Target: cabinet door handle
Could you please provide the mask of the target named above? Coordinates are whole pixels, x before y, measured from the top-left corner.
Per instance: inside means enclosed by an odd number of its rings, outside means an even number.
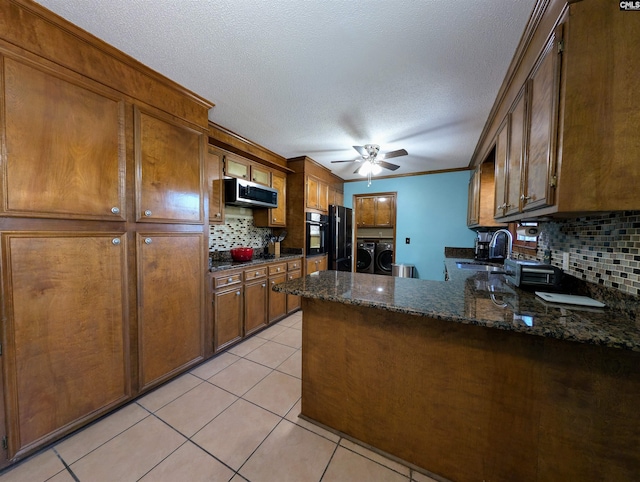
[[[144,243],[148,245],[150,245],[152,243],[152,239],[150,238],[145,238]]]
[[[264,288],[265,286],[266,288],[266,283],[263,283],[261,286]]]
[[[275,285],[275,281],[272,281],[271,284],[274,285]]]
[[[237,291],[236,294],[236,296],[239,296],[241,294],[240,291]]]
[[[277,269],[277,272],[280,272],[281,270],[281,269],[279,266]]]
[[[526,201],[531,200],[531,196],[525,196],[523,193],[520,198],[522,202],[523,201]]]
[[[119,238],[116,238],[112,239],[112,244],[118,246],[116,245],[120,245],[121,241]]]
[[[216,213],[215,216],[216,218],[220,218],[221,217],[221,213]]]
[[[112,206],[111,211],[114,214],[118,214],[120,213],[120,209],[117,207],[113,207]]]
[[[259,276],[260,274],[260,272],[258,271],[256,271],[255,276]]]
[[[234,279],[230,277],[229,279],[228,277],[228,283],[231,283],[233,280]]]
[[[272,222],[276,222],[276,218],[272,218]]]
[[[144,216],[149,217],[152,215],[152,211],[150,210],[145,210],[144,212]]]

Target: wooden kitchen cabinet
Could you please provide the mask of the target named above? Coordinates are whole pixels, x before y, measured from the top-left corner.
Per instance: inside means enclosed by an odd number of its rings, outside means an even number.
[[[268,322],[267,314],[268,298],[267,285],[268,281],[266,277],[260,280],[249,283],[245,283],[244,290],[244,335],[246,336],[266,326]]]
[[[243,274],[240,270],[217,273],[213,276],[211,281],[212,285],[213,299],[214,334],[213,338],[214,352],[217,353],[223,350],[229,346],[242,339],[243,335],[244,317],[244,299]]]
[[[254,225],[258,227],[286,227],[286,174],[279,171],[271,171],[271,187],[278,191],[278,207],[273,209],[254,209]]]
[[[497,217],[502,218],[520,212],[521,183],[524,163],[525,121],[525,89],[522,89],[507,117],[505,126],[506,138],[500,141],[506,141],[506,149],[503,150],[504,145],[500,146],[500,154],[506,154],[503,165],[501,162],[500,169],[496,168],[495,183],[501,185],[499,190],[501,197],[496,194],[495,202]]]
[[[4,373],[3,381],[6,407],[8,459],[29,451],[86,423],[126,400],[131,395],[131,379],[129,373],[129,326],[126,267],[126,236],[121,232],[88,233],[74,232],[4,232],[1,238],[6,287],[3,353]]]
[[[224,157],[224,171],[226,176],[244,179],[268,186],[271,186],[271,170],[266,167],[237,155],[226,153]]]
[[[163,114],[149,112],[134,106],[135,120],[136,204],[136,221],[141,222],[182,223],[203,224],[203,193],[202,184],[205,143],[205,137],[202,131],[193,128],[183,123],[169,119]]]
[[[205,175],[209,201],[209,224],[220,224],[224,223],[224,192],[222,168],[222,154],[212,146],[208,146],[207,155],[205,162]]]
[[[562,40],[562,25],[555,30],[554,34],[548,42],[528,81],[527,90],[528,120],[527,118],[528,131],[526,155],[524,165],[524,180],[521,193],[522,211],[529,211],[552,205],[554,201],[555,185],[554,174],[556,170],[556,160],[557,118],[558,114],[560,69],[561,63],[560,47]]]
[[[329,187],[327,183],[313,176],[307,175],[306,178],[306,208],[317,210],[324,212],[328,212],[329,198]]]
[[[302,259],[296,259],[287,263],[287,280],[299,279],[302,275]],[[286,306],[287,314],[290,314],[294,312],[299,310],[301,306],[301,300],[300,296],[286,294]]]
[[[328,259],[327,255],[322,255],[320,256],[315,256],[310,258],[306,258],[306,274],[308,275],[318,271],[323,271],[328,269]]]
[[[551,216],[563,217],[582,215],[586,213],[634,210],[640,205],[640,191],[629,187],[640,184],[640,164],[636,161],[640,153],[635,126],[640,122],[640,97],[628,94],[640,90],[640,77],[629,74],[628,67],[640,65],[640,50],[634,47],[640,27],[640,17],[636,15],[622,15],[618,5],[604,0],[591,0],[583,2],[549,2],[540,13],[539,23],[531,35],[524,36],[511,65],[471,163],[477,166],[494,146],[500,149],[503,121],[510,115],[511,132],[506,139],[508,170],[515,165],[519,122],[522,117],[519,110],[520,95],[524,100],[524,131],[520,186],[512,185],[509,170],[505,176],[512,194],[519,188],[518,209],[514,198],[507,192],[507,199],[496,194],[496,216],[502,223]],[[499,178],[498,154],[496,160],[496,183]],[[518,106],[515,111],[507,106]]]
[[[276,292],[272,290],[273,286],[285,282],[287,275],[287,263],[282,263],[280,264],[274,264],[269,266],[269,285],[268,308],[268,319],[269,323],[273,322],[285,316],[287,312],[287,305],[286,307],[287,295],[284,293]]]
[[[329,196],[328,205],[344,206],[344,194],[342,190],[341,186],[339,187],[335,185],[329,185]]]
[[[468,219],[467,223],[469,228],[480,227],[496,227],[505,225],[495,221],[494,216],[495,202],[495,151],[492,152],[491,160],[485,162],[474,171],[469,181]]]
[[[203,286],[205,274],[202,261],[205,239],[202,233],[138,232],[137,236],[138,276],[139,363],[140,383],[142,389],[158,383],[202,360],[204,356],[204,316],[203,312],[204,290]]]
[[[389,194],[370,196],[356,196],[356,223],[358,227],[384,227],[386,228],[395,226],[395,193],[387,193]]]
[[[80,80],[70,75],[52,75],[50,71],[9,57],[3,57],[4,102],[3,113],[6,146],[2,165],[4,182],[0,184],[1,199],[0,214],[6,216],[124,221],[126,213],[125,184],[126,161],[125,130],[125,105],[119,94],[89,80]]]

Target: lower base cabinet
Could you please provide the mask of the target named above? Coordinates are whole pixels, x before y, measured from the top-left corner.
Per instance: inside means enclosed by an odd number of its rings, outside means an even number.
[[[244,269],[232,269],[211,273],[211,288],[213,308],[214,332],[214,352],[219,353],[237,342],[300,308],[300,301],[299,297],[273,291],[272,286],[285,282],[291,274],[292,279],[300,277],[302,262],[300,257],[292,261],[267,263]]]
[[[246,336],[266,326],[268,322],[266,310],[268,302],[267,283],[267,279],[263,279],[256,282],[246,283],[244,291],[244,305],[245,309],[244,318],[244,335]]]
[[[3,357],[7,458],[12,459],[72,430],[123,402],[131,395],[131,380],[129,374],[129,324],[127,304],[126,241],[124,233],[81,233],[49,232],[5,233],[1,237],[7,294],[3,324],[4,350]],[[43,256],[46,252],[47,261],[43,267]]]

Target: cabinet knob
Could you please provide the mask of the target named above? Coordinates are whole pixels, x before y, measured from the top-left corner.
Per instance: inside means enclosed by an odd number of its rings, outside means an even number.
[[[289,279],[292,280],[293,278],[292,274],[291,276],[290,274]]]
[[[152,243],[152,239],[150,238],[145,238],[144,243],[148,245],[150,245]]]
[[[266,287],[266,283],[263,283],[262,286],[263,288]]]
[[[231,277],[227,279],[228,283],[231,283],[233,281],[233,277],[232,279]]]
[[[275,281],[272,281],[271,284],[274,285],[275,285]]]
[[[247,175],[245,174],[242,175],[243,178],[247,178]]]
[[[258,276],[259,276],[260,272],[258,271],[256,271],[255,275]]]
[[[120,213],[120,209],[117,207],[113,207],[112,206],[111,211],[114,214],[118,214]]]
[[[145,210],[144,212],[144,216],[149,217],[153,214],[152,213],[150,210]]]
[[[216,213],[215,216],[216,218],[220,218],[221,217],[221,213]]]
[[[277,269],[277,272],[280,272],[281,270],[281,269],[279,266]]]
[[[520,198],[521,201],[526,201],[531,199],[531,196],[525,196],[523,193]]]
[[[121,244],[121,240],[119,238],[115,238],[113,239],[112,240],[112,244],[117,246]]]
[[[236,294],[238,296],[241,294],[240,291],[237,291]]]
[[[272,222],[276,222],[276,218],[272,218]]]

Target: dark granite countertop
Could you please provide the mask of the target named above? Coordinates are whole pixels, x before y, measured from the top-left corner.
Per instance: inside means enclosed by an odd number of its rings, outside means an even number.
[[[543,301],[531,291],[522,290],[507,284],[502,274],[495,274],[458,269],[455,258],[449,258],[444,261],[449,273],[449,281],[434,281],[357,273],[331,271],[317,272],[305,277],[289,281],[275,286],[273,290],[310,298],[368,307],[467,324],[551,338],[636,351],[640,351],[640,319],[636,316],[640,303],[636,301],[632,307],[626,302],[611,301],[606,308],[593,308],[554,304]]]
[[[282,254],[278,257],[270,257],[266,256],[254,258],[250,261],[242,262],[237,262],[232,260],[214,261],[210,261],[209,272],[216,272],[231,269],[247,267],[268,263],[285,262],[292,260],[296,258],[301,258],[302,254]]]

